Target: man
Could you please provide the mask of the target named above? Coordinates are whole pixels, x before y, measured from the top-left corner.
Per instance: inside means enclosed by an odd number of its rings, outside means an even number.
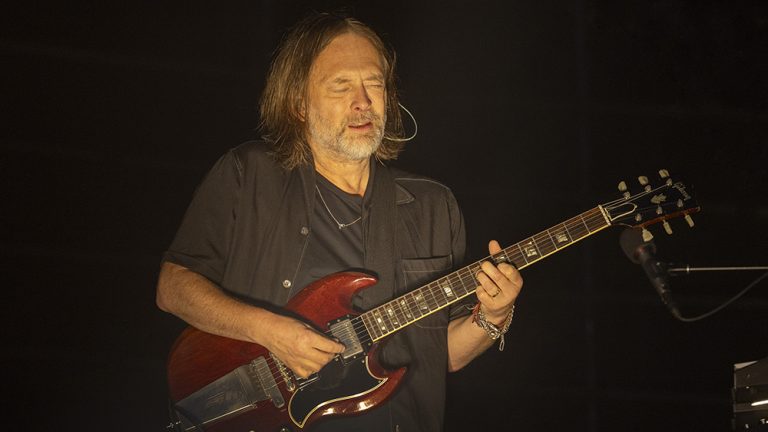
[[[328,274],[349,269],[365,269],[376,274],[380,282],[357,295],[354,305],[365,311],[447,273],[464,258],[464,230],[462,217],[452,193],[439,183],[385,166],[383,161],[395,158],[403,142],[398,100],[394,82],[394,57],[372,30],[357,20],[316,13],[297,24],[284,40],[273,63],[261,102],[262,126],[267,142],[245,143],[224,155],[201,183],[162,265],[157,292],[157,305],[204,332],[258,344],[269,350],[299,377],[307,378],[343,352],[345,347],[279,309],[308,283]],[[489,329],[506,331],[523,281],[513,265],[485,263],[477,274],[476,295],[479,302],[472,316],[464,305],[441,309],[390,337],[381,350],[381,363],[393,366],[409,365],[404,381],[388,401],[357,416],[328,418],[314,424],[313,430],[441,431],[446,371],[457,371],[493,344]],[[491,254],[501,251],[495,240],[489,247]]]

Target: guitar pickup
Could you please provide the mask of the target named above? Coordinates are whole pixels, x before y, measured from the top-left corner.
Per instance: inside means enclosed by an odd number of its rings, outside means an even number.
[[[353,325],[349,317],[345,317],[329,324],[329,328],[332,335],[338,339],[345,347],[345,351],[340,354],[345,363],[349,360],[363,353],[364,351]]]

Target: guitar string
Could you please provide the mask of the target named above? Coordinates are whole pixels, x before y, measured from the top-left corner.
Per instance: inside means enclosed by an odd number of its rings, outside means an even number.
[[[561,249],[555,244],[551,246],[541,243],[548,241],[554,243],[551,234],[547,230],[530,238],[534,241],[538,251],[542,252],[539,257],[543,257]],[[422,296],[431,312],[431,308],[435,306],[441,306],[442,301],[437,300],[433,288],[437,288],[437,291],[444,291],[437,285],[443,285],[440,278],[438,280],[431,283],[422,288],[428,288],[428,289],[433,298],[431,299],[427,296]],[[398,307],[396,300],[388,303],[370,311],[373,312],[379,309],[392,309],[395,315],[394,318],[398,319],[405,318],[405,322],[410,320],[407,316],[403,316],[402,309]],[[475,279],[470,275],[469,277],[457,275],[463,270],[467,270],[465,268],[446,276],[450,285],[455,285],[455,280],[458,279],[464,286],[466,280],[469,278],[470,280]],[[598,215],[594,215],[589,216],[591,220],[584,220],[593,228],[601,228],[600,224],[594,226],[593,222],[597,219],[604,221],[602,214]],[[512,260],[515,261],[515,257],[521,264],[525,264],[528,262],[519,251],[514,251]],[[499,253],[509,256],[509,251],[515,246],[511,246]],[[577,225],[581,225],[581,221],[575,221],[571,224],[571,228],[573,228]],[[575,240],[579,240],[594,231],[592,229],[588,229],[589,232]],[[384,312],[379,311],[383,317],[392,317],[385,312]],[[569,239],[568,244],[572,243],[574,241]],[[414,293],[420,290],[414,290],[413,293]],[[395,328],[400,325],[395,324]],[[528,242],[530,240],[527,240],[522,243]],[[450,282],[452,278],[454,282]],[[396,315],[400,312],[400,316]],[[435,303],[431,305],[430,303]]]
[[[536,243],[534,245],[539,253],[537,260],[549,255],[560,249],[555,243],[550,232],[552,229],[556,229],[563,225],[567,229],[570,223],[570,228],[577,228],[583,230],[582,224],[588,231],[574,240],[576,241],[580,240],[590,234],[596,229],[607,227],[605,220],[599,208],[595,208],[550,229],[537,234],[521,243],[526,243],[532,240]],[[379,307],[367,312],[374,312],[378,310],[384,322],[385,328],[375,327],[377,331],[384,334],[372,336],[380,337],[389,333],[403,326],[399,321],[403,317],[406,325],[414,320],[404,315],[398,317],[397,313],[403,314],[396,301],[392,301]],[[439,308],[451,303],[448,298],[444,296],[446,301],[445,305],[435,296],[434,287],[439,291],[444,292],[440,287],[442,278],[412,292],[414,292],[427,288],[432,297],[431,302],[428,296],[421,296],[427,304],[428,312],[434,312],[433,307]],[[463,284],[465,294],[452,301],[455,301],[466,296],[467,290],[465,280],[475,281],[473,276],[458,276],[459,273],[467,267],[445,277],[451,286],[454,286],[457,278]],[[519,251],[515,251],[513,255],[517,258],[524,258],[520,261],[523,265],[529,262]],[[386,319],[388,318],[392,324],[392,331],[387,332],[386,325]],[[509,255],[509,251],[514,245],[501,251],[499,254]],[[387,314],[387,310],[392,310],[397,321],[392,321],[393,315]],[[540,244],[543,240],[545,243],[548,239],[552,244],[552,246]],[[566,245],[574,242],[570,235],[567,236],[570,238]],[[595,224],[598,219],[601,223]],[[450,282],[452,277],[455,282]],[[429,305],[432,301],[435,305]],[[378,309],[384,309],[383,312]]]
[[[396,299],[351,319],[353,330],[344,330],[341,334],[350,338],[353,333],[359,338],[363,337],[363,343],[372,342],[378,337],[382,337],[419,319],[425,315],[419,307],[415,309],[408,307],[410,315],[416,318],[409,319],[408,314],[398,307]],[[448,305],[470,294],[473,290],[467,289],[467,283],[476,284],[476,280],[473,272],[468,275],[460,275],[462,271],[466,272],[478,267],[487,258],[459,270],[400,297],[400,299],[417,292],[421,295],[421,303],[426,304],[428,314]],[[552,242],[551,230],[563,226],[568,232],[567,236],[569,240],[566,245],[580,240],[594,231],[589,226],[598,219],[603,223],[591,226],[596,229],[604,227],[605,220],[599,208],[595,208],[551,228],[534,235],[525,240],[521,243],[527,244],[532,240],[540,259],[558,250],[557,245],[553,243],[554,249],[545,249],[538,243],[548,238]],[[379,336],[373,334],[366,324],[364,315],[369,317],[376,310],[382,317],[382,321],[389,318],[391,331],[387,332],[386,321],[384,329],[371,325],[378,331],[385,331]],[[505,254],[513,263],[520,262],[520,266],[528,263],[527,259],[520,250],[512,250],[516,247],[520,247],[520,242],[501,250],[497,255]],[[454,299],[449,300],[444,291],[439,285],[441,280],[445,281],[455,289],[456,281],[461,283],[464,293]],[[262,372],[266,367],[276,382],[282,380],[282,374],[275,376],[272,369],[279,369],[272,356],[265,356],[265,365],[258,368]],[[568,228],[579,228],[582,223],[588,232],[574,239]],[[434,287],[445,296],[445,305],[437,298]],[[387,308],[393,312],[397,321],[392,321],[392,315],[387,314]],[[421,316],[415,317],[414,310],[419,312]],[[403,320],[397,317],[398,309]],[[326,334],[333,335],[329,330]],[[428,292],[430,296],[423,295]]]

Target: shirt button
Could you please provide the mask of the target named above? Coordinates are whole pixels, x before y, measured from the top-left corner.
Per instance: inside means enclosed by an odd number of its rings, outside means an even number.
[[[292,284],[290,280],[284,280],[282,284],[284,288],[290,288]]]
[[[302,235],[308,235],[309,231],[309,229],[305,226],[303,227],[302,227],[300,231]]]

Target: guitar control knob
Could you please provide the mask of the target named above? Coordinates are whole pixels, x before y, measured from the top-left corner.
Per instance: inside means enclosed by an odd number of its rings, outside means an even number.
[[[671,235],[673,232],[669,223],[665,220],[663,223],[664,228],[667,234]]]
[[[694,227],[694,222],[690,215],[686,214],[685,217],[686,222],[687,222],[690,228]]]

